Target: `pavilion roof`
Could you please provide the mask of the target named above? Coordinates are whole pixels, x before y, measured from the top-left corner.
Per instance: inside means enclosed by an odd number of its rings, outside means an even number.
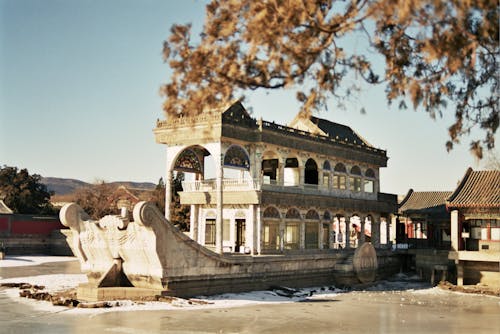
[[[311,122],[315,124],[320,129],[328,136],[335,139],[345,140],[348,142],[353,144],[364,145],[371,147],[372,145],[369,143],[350,127],[339,123],[332,122],[328,120],[312,116],[310,118]]]
[[[447,200],[447,208],[500,208],[500,170],[492,170],[474,171],[469,167],[461,182],[456,189]]]
[[[450,191],[430,191],[416,192],[411,188],[406,196],[399,205],[399,213],[405,214],[418,213],[424,214],[439,213],[446,213],[446,199],[453,193]]]

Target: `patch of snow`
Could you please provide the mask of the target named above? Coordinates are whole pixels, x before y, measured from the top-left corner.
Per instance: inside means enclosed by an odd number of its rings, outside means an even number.
[[[7,255],[3,260],[0,260],[0,267],[9,267],[30,266],[39,265],[44,263],[53,262],[61,262],[74,261],[78,259],[76,257],[64,256],[11,256]]]

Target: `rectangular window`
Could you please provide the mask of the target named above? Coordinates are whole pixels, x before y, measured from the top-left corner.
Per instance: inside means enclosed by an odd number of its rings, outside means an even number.
[[[341,175],[340,177],[339,175],[339,189],[344,190],[347,188],[346,185],[346,176]]]
[[[285,231],[285,248],[288,249],[298,249],[299,247],[299,228],[298,224],[294,224],[292,225],[287,225]]]
[[[305,248],[308,249],[314,249],[318,248],[318,223],[306,223],[305,230]]]
[[[279,223],[264,222],[264,234],[263,238],[264,248],[266,249],[275,250],[279,250],[280,245],[279,238]]]
[[[333,178],[333,188],[344,190],[346,189],[346,176],[340,175],[334,175]]]
[[[205,245],[215,245],[215,219],[206,219],[205,224]]]
[[[361,190],[361,178],[357,177],[351,177],[349,178],[350,186],[350,191],[355,192],[360,192]]]
[[[325,187],[329,187],[329,175],[323,175],[323,184]]]
[[[371,193],[375,192],[374,191],[374,181],[372,180],[364,180],[364,192]]]

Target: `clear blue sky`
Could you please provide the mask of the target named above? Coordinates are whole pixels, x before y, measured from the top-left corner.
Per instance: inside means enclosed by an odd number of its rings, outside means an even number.
[[[162,43],[167,38],[171,24],[192,22],[198,32],[204,19],[204,2],[195,0],[175,1],[145,0],[0,0],[0,165],[16,166],[44,176],[75,178],[90,182],[97,180],[114,181],[124,180],[157,182],[165,172],[165,148],[156,143],[152,132],[157,118],[164,118],[158,93],[160,85],[169,79],[169,66],[163,63],[161,55]],[[350,126],[375,146],[386,150],[389,157],[388,167],[381,170],[381,191],[404,194],[410,187],[416,190],[453,190],[468,166],[481,167],[468,152],[469,139],[465,138],[451,153],[446,153],[447,128],[451,124],[453,112],[445,112],[445,118],[433,121],[424,112],[402,111],[387,106],[382,87],[365,89],[360,97],[345,110],[336,109],[334,100],[328,111],[317,116]],[[292,91],[250,93],[244,105],[253,110],[253,116],[283,124],[289,123],[299,109]],[[364,116],[359,111],[362,106],[368,111]]]

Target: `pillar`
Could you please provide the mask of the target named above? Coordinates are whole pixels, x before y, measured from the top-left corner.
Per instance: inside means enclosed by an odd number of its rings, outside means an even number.
[[[299,186],[303,186],[305,183],[305,167],[302,165],[301,164],[298,168],[299,170]]]
[[[457,286],[463,286],[464,282],[463,280],[464,276],[464,266],[462,261],[456,260],[457,276]]]
[[[260,205],[256,205],[258,206],[254,206],[255,215],[254,222],[256,226],[254,228],[254,238],[256,238],[256,240],[254,244],[254,250],[256,247],[256,252],[257,254],[261,254],[262,239],[262,221],[260,209]],[[255,255],[255,252],[251,254]]]
[[[450,215],[451,219],[451,250],[454,251],[458,251],[459,249],[459,214],[458,210],[453,210]]]
[[[280,250],[282,253],[284,250],[284,241],[285,229],[286,227],[284,218],[282,218],[280,219],[279,228],[279,233],[280,239],[279,237],[280,247],[279,246]]]
[[[380,246],[380,218],[379,216],[377,217],[372,217],[371,228],[372,241],[372,245],[376,248],[379,248]]]
[[[386,221],[386,248],[390,249],[391,247],[391,226],[392,220],[389,215],[389,217],[385,217]]]
[[[283,186],[284,184],[284,169],[286,158],[282,161],[280,158],[279,160],[277,174],[277,185],[279,185]]]
[[[365,243],[366,240],[365,231],[366,217],[361,217],[360,221],[361,225],[360,230],[360,238],[358,242],[360,244],[357,246],[360,246]],[[373,235],[373,230],[372,232],[372,237]]]
[[[345,216],[345,227],[346,225],[345,234],[345,247],[346,249],[350,249],[351,248],[350,241],[350,224],[351,224],[350,220],[350,216]]]
[[[245,240],[246,240],[245,244],[250,246],[250,251],[252,255],[255,254],[256,248],[256,235],[255,237],[256,231],[255,206],[252,204],[250,204],[248,209],[249,215],[246,215],[250,218],[246,220]]]
[[[302,220],[299,224],[299,249],[301,249],[301,250],[305,249],[305,222],[303,221]]]
[[[220,159],[217,164],[216,171],[216,209],[217,213],[216,220],[216,242],[215,249],[216,253],[222,254],[223,250],[223,188],[223,182],[222,184],[223,178],[223,154],[220,154]]]
[[[193,203],[190,207],[190,236],[194,241],[198,241],[198,223],[199,225],[198,219],[199,205],[194,205]]]
[[[329,229],[328,227],[329,234],[328,238],[329,246],[330,249],[334,249],[335,247],[335,243],[337,242],[336,237],[338,240],[338,235],[340,227],[339,228],[340,222],[340,221],[338,217],[337,218],[337,227],[335,231],[333,222],[335,221],[335,218],[331,221],[328,222]]]
[[[172,170],[168,170],[167,173],[165,180],[165,192],[166,190],[165,197],[165,217],[169,222],[171,219],[171,212],[172,194],[173,178],[173,174]]]

